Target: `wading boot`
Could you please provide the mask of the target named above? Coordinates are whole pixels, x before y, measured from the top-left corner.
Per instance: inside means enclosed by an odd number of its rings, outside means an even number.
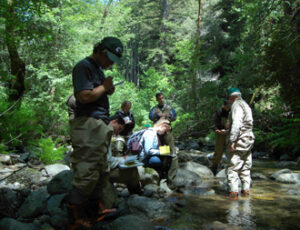
[[[68,230],[86,229],[90,229],[92,226],[91,222],[87,217],[85,213],[84,214],[85,208],[81,205],[71,204],[67,204],[68,213],[68,217],[69,221]]]
[[[241,196],[244,197],[248,198],[249,196],[250,195],[248,190],[242,190],[241,192]]]
[[[232,200],[238,200],[238,192],[230,192],[226,198]]]

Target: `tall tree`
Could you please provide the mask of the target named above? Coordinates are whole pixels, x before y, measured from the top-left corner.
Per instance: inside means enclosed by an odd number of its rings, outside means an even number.
[[[9,81],[9,100],[14,101],[18,100],[23,94],[25,90],[25,64],[19,55],[18,50],[18,42],[16,39],[17,35],[16,26],[18,15],[16,15],[18,2],[16,1],[5,1],[4,4],[5,11],[3,15],[5,19],[5,42],[9,53],[11,77]]]
[[[200,79],[200,45],[201,47],[200,40],[201,31],[202,13],[202,1],[200,0],[198,0],[198,9],[197,26],[196,30],[195,47],[193,55],[193,64],[192,69],[193,67],[193,72],[191,84],[191,101],[192,107],[196,108],[197,104],[198,104],[197,100],[197,80]]]
[[[20,55],[20,42],[31,39],[37,35],[40,36],[42,31],[38,31],[32,29],[32,22],[34,18],[38,15],[42,14],[44,9],[43,7],[48,5],[52,6],[58,3],[54,0],[48,0],[38,1],[32,0],[28,1],[14,0],[9,0],[7,1],[1,1],[0,12],[0,17],[4,19],[5,29],[4,31],[5,35],[5,44],[7,48],[9,56],[10,66],[10,76],[8,81],[9,95],[9,100],[15,101],[21,98],[24,93],[25,89],[25,85],[26,65],[24,61]]]
[[[168,14],[168,0],[163,0],[162,9],[162,13],[161,30],[161,46],[165,54],[166,52],[166,34],[165,36],[166,30],[166,25],[165,25],[167,20]],[[163,64],[165,62],[164,59],[164,54],[162,54],[161,57],[161,63]]]

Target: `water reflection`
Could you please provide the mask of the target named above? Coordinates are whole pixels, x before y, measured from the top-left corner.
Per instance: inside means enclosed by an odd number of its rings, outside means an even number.
[[[251,191],[250,198],[240,198],[236,201],[229,200],[225,198],[227,193],[226,188],[226,183],[224,180],[215,178],[213,181],[206,181],[199,187],[190,187],[183,191],[183,194],[178,194],[168,198],[169,203],[175,203],[178,208],[178,215],[160,224],[166,228],[179,230],[192,229],[190,230],[209,229],[218,229],[215,225],[214,228],[202,228],[206,224],[211,224],[217,221],[225,226],[223,229],[229,229],[233,226],[248,230],[256,229],[261,230],[296,230],[300,229],[300,220],[299,216],[300,210],[300,194],[299,190],[300,185],[294,184],[284,184],[268,179],[271,174],[279,169],[268,168],[262,163],[257,166],[254,165],[254,172],[259,172],[265,174],[267,179],[254,179]]]
[[[255,217],[251,204],[251,200],[247,198],[243,200],[234,201],[230,202],[229,207],[226,218],[228,222],[228,224],[242,227],[245,229],[249,230],[256,229]]]

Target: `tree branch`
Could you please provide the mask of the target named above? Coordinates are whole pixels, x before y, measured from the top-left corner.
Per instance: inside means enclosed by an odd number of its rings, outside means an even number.
[[[18,100],[17,98],[17,102],[16,100],[13,105],[12,105],[6,110],[0,114],[0,118],[2,116],[10,110],[19,102],[21,98],[19,98]]]

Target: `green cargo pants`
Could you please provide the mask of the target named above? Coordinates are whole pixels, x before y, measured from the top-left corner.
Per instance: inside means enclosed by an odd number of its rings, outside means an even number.
[[[139,174],[136,166],[133,168],[123,169],[116,168],[112,170],[111,171],[109,176],[112,183],[122,183],[127,185],[128,190],[131,194],[135,193],[136,194],[141,194],[141,186],[139,180]]]
[[[171,188],[173,184],[173,182],[174,178],[175,179],[178,169],[179,168],[177,155],[175,146],[174,139],[172,132],[173,131],[169,131],[165,134],[164,135],[164,140],[165,144],[170,146],[170,149],[173,155],[169,171],[168,172],[168,183]]]
[[[212,159],[212,169],[216,170],[217,169],[219,164],[222,159],[223,153],[226,147],[226,135],[221,134],[217,133],[216,134],[216,141],[215,152]]]
[[[100,119],[96,119],[89,117],[78,117],[71,121],[70,120],[71,130],[71,138],[74,151],[72,153],[70,157],[70,161],[72,165],[72,169],[74,173],[72,184],[82,195],[87,196],[91,195],[100,179],[101,175],[103,175],[108,168],[107,161],[107,153],[113,132],[113,128],[107,125]]]

